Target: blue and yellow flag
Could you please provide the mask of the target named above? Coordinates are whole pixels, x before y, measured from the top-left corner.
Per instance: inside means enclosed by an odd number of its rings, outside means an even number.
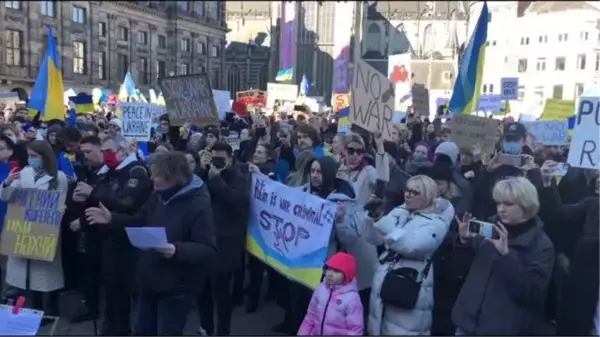
[[[485,50],[489,17],[487,2],[484,2],[483,7],[474,31],[464,52],[461,61],[453,92],[449,104],[449,110],[454,114],[470,113],[476,110],[480,94],[482,82],[483,68],[485,61]]]
[[[127,101],[128,98],[132,98],[138,101],[138,97],[137,97],[135,84],[131,75],[129,71],[128,71],[125,76],[124,81],[120,88],[119,95],[119,99],[123,102]]]
[[[94,112],[94,110],[93,97],[88,95],[82,96],[84,95],[79,95],[81,96],[77,96],[69,97],[69,100],[73,102],[75,105],[75,109],[77,113],[89,113]]]
[[[292,68],[289,69],[279,70],[276,75],[276,81],[290,81],[293,79],[294,69]]]
[[[27,107],[41,112],[41,120],[45,121],[55,119],[63,120],[65,116],[64,97],[64,88],[59,54],[55,42],[53,29],[50,25],[48,28],[48,47],[38,72],[38,76],[34,84],[29,102]]]

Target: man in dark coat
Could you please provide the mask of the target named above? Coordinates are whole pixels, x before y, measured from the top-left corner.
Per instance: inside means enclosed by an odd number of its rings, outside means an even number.
[[[98,207],[101,203],[112,212],[127,214],[135,214],[146,201],[152,190],[152,186],[147,169],[142,162],[138,161],[136,154],[130,152],[130,143],[121,136],[114,137],[104,138],[101,149],[104,159],[104,165],[98,172],[98,178],[97,185],[78,192],[85,196],[85,208]],[[123,228],[104,228],[99,228],[102,245],[102,273],[104,277],[105,303],[104,321],[101,331],[101,335],[127,335],[130,331],[131,274],[134,269],[134,251]]]
[[[199,311],[203,328],[211,335],[215,332],[214,326],[213,309],[215,303],[217,308],[217,335],[229,335],[232,310],[232,282],[234,273],[240,268],[245,247],[247,221],[249,209],[249,198],[250,182],[246,175],[242,174],[238,165],[233,165],[233,151],[230,145],[219,141],[212,146],[210,156],[204,156],[200,165],[202,178],[206,183],[210,194],[216,233],[218,254],[209,283],[199,300]],[[210,162],[206,161],[210,157]]]

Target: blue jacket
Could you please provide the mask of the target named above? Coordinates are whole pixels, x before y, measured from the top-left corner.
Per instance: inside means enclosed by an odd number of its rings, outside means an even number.
[[[3,228],[4,222],[4,221],[7,211],[7,202],[1,201],[0,201],[0,233]],[[8,163],[0,163],[0,181],[3,181],[7,178],[10,171],[10,164]]]

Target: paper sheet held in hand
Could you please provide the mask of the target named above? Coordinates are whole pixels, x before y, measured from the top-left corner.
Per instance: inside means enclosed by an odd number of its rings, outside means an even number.
[[[154,248],[166,246],[168,244],[166,236],[166,232],[164,227],[126,227],[125,229],[129,239],[130,243],[135,247],[142,249]]]

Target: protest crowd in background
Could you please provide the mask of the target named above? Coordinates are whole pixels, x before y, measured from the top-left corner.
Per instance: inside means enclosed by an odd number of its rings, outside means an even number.
[[[348,92],[334,95],[330,108],[323,98],[307,97],[307,81],[304,77],[300,88],[288,79],[268,85],[267,91],[253,90],[231,94],[213,91],[206,73],[158,78],[162,103],[145,101],[131,83],[125,83],[124,98],[101,98],[64,92],[58,63],[48,51],[38,79],[29,98],[20,97],[15,93],[0,93],[0,253],[1,279],[0,332],[34,335],[42,325],[99,321],[99,335],[182,335],[189,315],[199,315],[198,335],[232,335],[232,309],[241,305],[250,316],[263,310],[267,302],[275,302],[285,314],[271,329],[277,335],[598,335],[600,331],[599,236],[599,134],[600,95],[597,85],[580,97],[566,118],[520,121],[514,117],[478,116],[465,108],[479,99],[457,79],[452,99],[432,113],[410,105],[404,114],[396,108],[401,97],[386,76],[357,59]],[[83,299],[76,315],[67,317],[58,300],[66,291],[80,293]],[[50,28],[49,52],[56,48]]]

